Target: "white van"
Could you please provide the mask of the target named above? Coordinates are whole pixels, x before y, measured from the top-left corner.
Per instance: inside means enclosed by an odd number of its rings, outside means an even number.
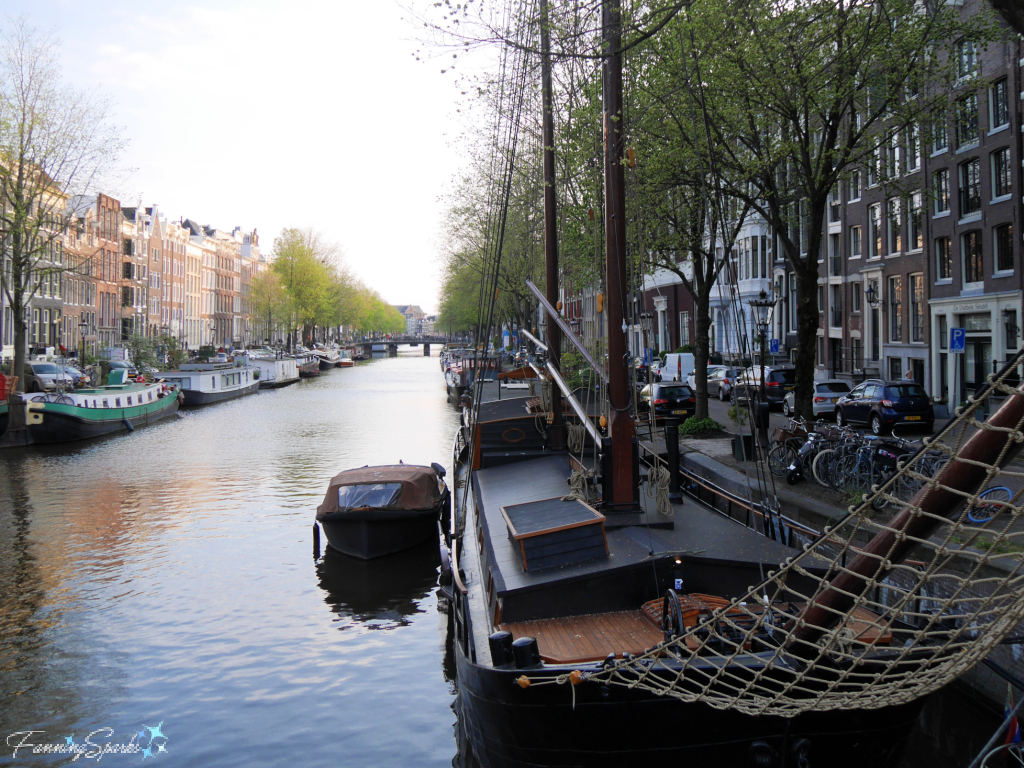
[[[670,353],[666,355],[665,361],[660,370],[661,380],[666,382],[671,381],[685,381],[690,374],[694,371],[694,355],[691,353]]]

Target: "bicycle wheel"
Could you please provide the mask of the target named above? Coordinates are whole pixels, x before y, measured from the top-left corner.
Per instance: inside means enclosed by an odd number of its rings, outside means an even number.
[[[788,445],[784,443],[780,443],[770,449],[767,456],[769,469],[774,476],[781,477],[785,476],[791,463],[796,459],[796,451]]]
[[[835,449],[826,449],[819,452],[814,458],[812,465],[812,474],[815,480],[823,487],[828,488],[833,488],[828,478],[835,460],[836,454]]]
[[[980,524],[987,523],[998,514],[1003,508],[1002,504],[990,502],[1009,502],[1014,494],[1008,487],[998,486],[987,489],[979,495],[977,504],[970,506],[967,511],[968,518],[971,522]]]
[[[839,492],[853,493],[857,491],[866,491],[868,477],[860,469],[860,458],[858,454],[849,454],[842,458],[836,468],[836,485]]]

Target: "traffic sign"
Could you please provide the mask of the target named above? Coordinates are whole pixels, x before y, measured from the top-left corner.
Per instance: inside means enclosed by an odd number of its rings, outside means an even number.
[[[779,339],[770,339],[770,354],[775,355],[779,353]]]
[[[966,332],[964,328],[950,328],[950,350],[954,353],[964,353],[966,345]]]

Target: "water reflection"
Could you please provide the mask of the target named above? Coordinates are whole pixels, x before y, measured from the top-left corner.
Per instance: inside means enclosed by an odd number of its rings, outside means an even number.
[[[424,613],[423,601],[436,587],[439,552],[437,543],[432,541],[409,550],[386,557],[366,561],[350,557],[327,547],[323,558],[316,566],[320,586],[325,592],[325,601],[339,617],[335,621],[341,622],[339,629],[346,629],[353,623],[359,623],[371,629],[393,629],[408,625],[413,614]]]

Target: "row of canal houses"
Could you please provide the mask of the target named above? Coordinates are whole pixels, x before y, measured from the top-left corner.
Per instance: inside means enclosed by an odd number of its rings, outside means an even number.
[[[832,194],[825,220],[817,299],[820,316],[816,350],[816,377],[858,380],[878,376],[894,380],[910,375],[938,400],[954,405],[982,384],[985,378],[1020,347],[1022,318],[1024,201],[1022,136],[1024,129],[1024,41],[1007,27],[1006,41],[980,50],[963,41],[957,48],[960,76],[950,99],[954,106],[948,120],[880,147],[869,166],[855,170]],[[711,297],[711,351],[727,359],[740,349],[736,327],[742,325],[748,338],[755,336],[749,302],[764,291],[778,299],[769,336],[780,343],[774,361],[795,360],[797,316],[796,281],[768,224],[752,216],[742,226],[731,263]],[[645,279],[644,290],[634,294],[633,318],[645,311],[653,316],[649,346],[664,352],[694,342],[693,300],[677,276],[664,269]],[[585,292],[569,299],[585,336],[601,336],[592,296]],[[950,328],[966,329],[966,349],[960,354],[950,351]],[[880,173],[898,176],[903,193],[887,197]],[[632,351],[639,356],[643,343],[639,322],[628,328]]]
[[[68,211],[68,225],[53,247],[53,269],[30,304],[27,330],[29,348],[64,346],[69,352],[84,346],[93,353],[121,346],[131,335],[172,336],[189,348],[249,343],[252,333],[248,302],[250,280],[266,262],[261,259],[257,231],[221,230],[188,219],[168,220],[156,207],[123,207],[119,200],[104,194],[72,199]],[[10,307],[0,296],[0,359],[10,359],[14,353],[13,320]]]

